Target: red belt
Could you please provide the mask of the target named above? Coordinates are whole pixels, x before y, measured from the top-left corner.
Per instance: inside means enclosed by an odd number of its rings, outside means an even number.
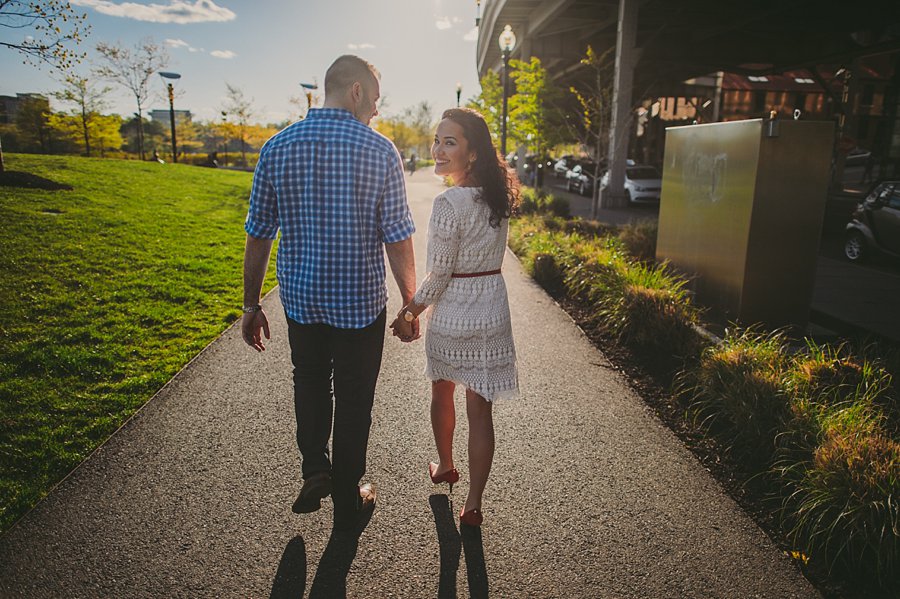
[[[451,278],[466,278],[487,276],[501,274],[500,268],[495,270],[481,272],[467,273],[452,273]]]

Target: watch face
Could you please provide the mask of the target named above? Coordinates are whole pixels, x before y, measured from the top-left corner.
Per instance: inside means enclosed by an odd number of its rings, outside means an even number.
[[[404,313],[404,320],[408,322],[412,322],[415,318],[413,314],[412,313],[408,311]]]

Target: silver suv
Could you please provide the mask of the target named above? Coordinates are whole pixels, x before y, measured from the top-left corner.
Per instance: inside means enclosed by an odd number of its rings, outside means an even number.
[[[874,187],[865,200],[858,205],[850,221],[846,226],[844,253],[849,260],[856,262],[863,260],[875,251],[900,258],[900,181],[884,181]]]

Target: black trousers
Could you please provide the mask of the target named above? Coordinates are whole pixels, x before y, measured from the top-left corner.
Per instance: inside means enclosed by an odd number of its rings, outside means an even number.
[[[319,472],[331,472],[333,484],[332,496],[336,516],[349,513],[359,505],[358,485],[366,469],[366,456],[376,382],[381,366],[387,311],[382,311],[375,321],[362,329],[342,329],[322,324],[301,324],[287,318],[293,366],[295,412],[297,423],[297,441],[302,460],[302,471],[304,479]],[[328,446],[329,437],[332,441],[331,455]]]

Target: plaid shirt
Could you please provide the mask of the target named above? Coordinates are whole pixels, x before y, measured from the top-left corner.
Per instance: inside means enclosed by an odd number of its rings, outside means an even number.
[[[371,324],[385,307],[387,300],[383,244],[401,241],[410,237],[415,229],[407,204],[403,168],[397,149],[389,140],[354,118],[349,111],[338,109],[311,109],[306,119],[286,128],[271,138],[262,148],[254,176],[245,230],[251,237],[274,239],[281,228],[276,268],[282,301],[288,317],[302,324],[322,323],[340,328],[361,328]]]

